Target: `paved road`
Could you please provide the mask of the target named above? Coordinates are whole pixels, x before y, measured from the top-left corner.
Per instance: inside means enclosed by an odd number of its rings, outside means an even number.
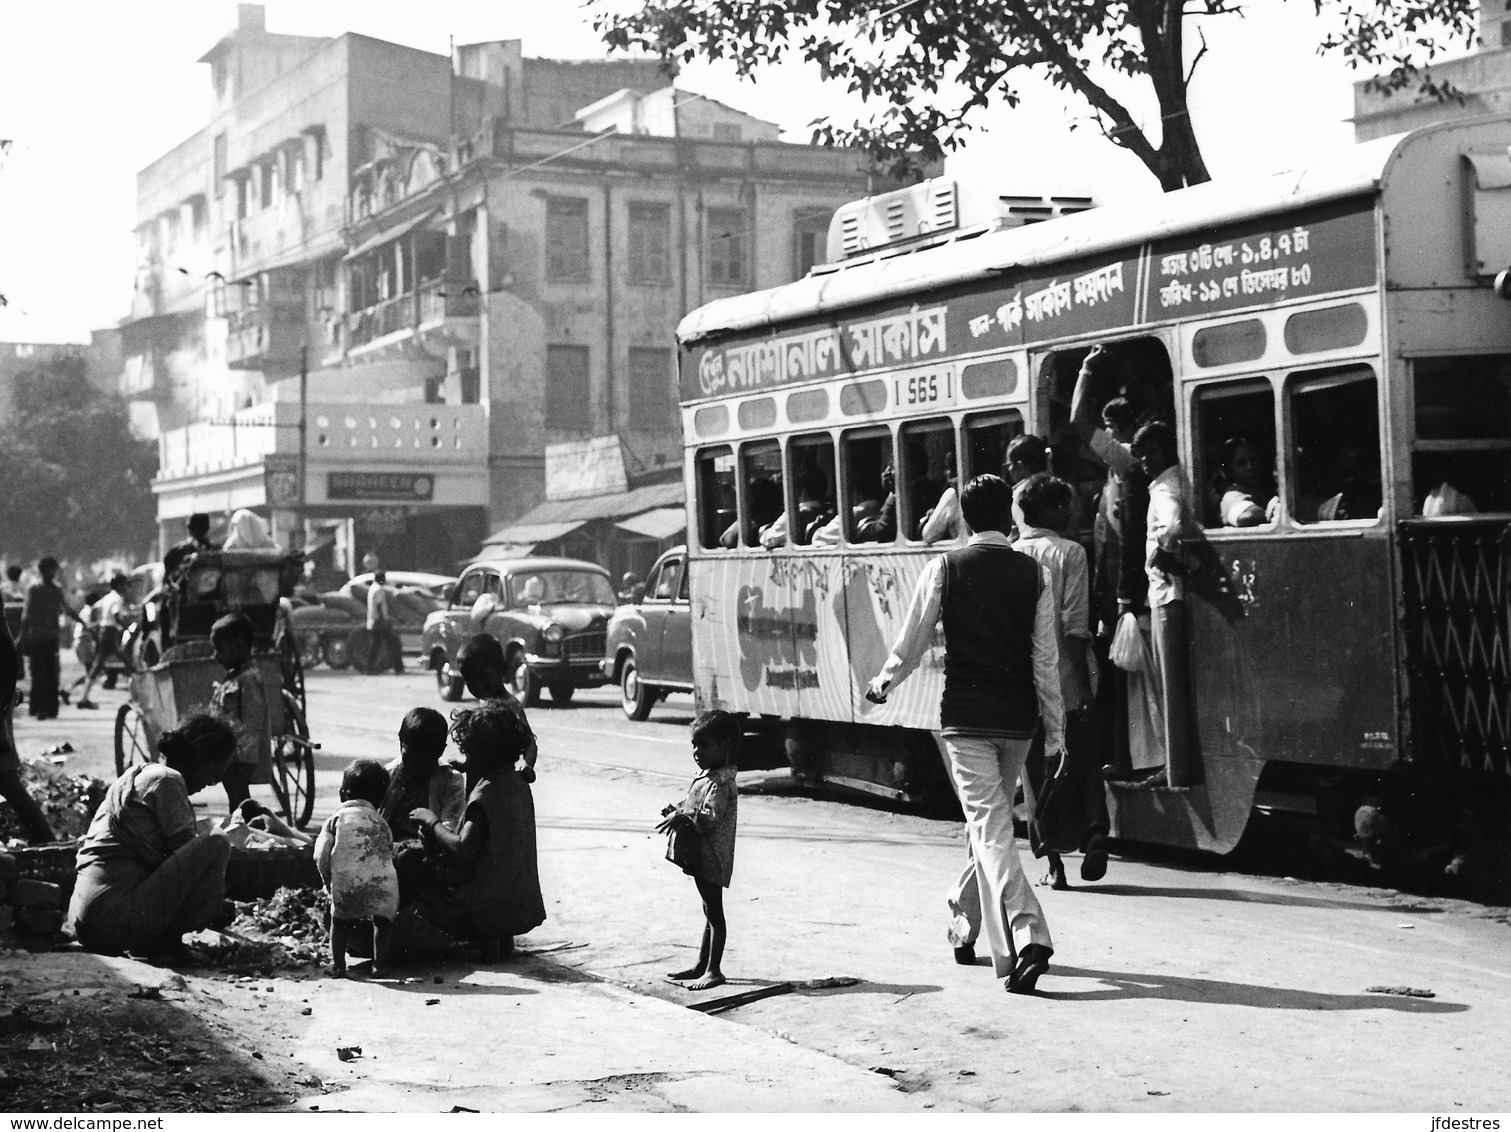
[[[862,1069],[883,1070],[902,1090],[928,1094],[941,1107],[1119,1110],[1404,1110],[1464,1114],[1511,1108],[1504,1058],[1511,1041],[1511,930],[1504,911],[1367,889],[1114,861],[1104,883],[1043,897],[1056,943],[1055,965],[1036,998],[1007,997],[986,968],[956,967],[945,944],[942,893],[964,854],[958,825],[856,804],[767,792],[742,796],[726,970],[734,987],[844,974],[865,980],[847,993],[785,994],[721,1017]],[[690,881],[662,859],[663,843],[652,831],[660,805],[681,795],[693,771],[686,733],[692,702],[675,696],[642,725],[626,722],[610,692],[597,692],[569,707],[531,711],[542,744],[537,799],[542,880],[550,919],[524,942],[596,978],[677,1003],[691,1000],[661,974],[686,964],[699,936],[698,908]],[[360,676],[317,670],[309,681],[311,726],[320,751],[317,814],[330,812],[340,769],[353,757],[392,757],[402,712],[419,703],[442,707],[427,676]],[[19,726],[24,754],[67,735],[80,750],[69,769],[108,767],[108,723],[65,708],[59,727]],[[1415,987],[1435,996],[1420,998],[1368,992],[1374,986]]]

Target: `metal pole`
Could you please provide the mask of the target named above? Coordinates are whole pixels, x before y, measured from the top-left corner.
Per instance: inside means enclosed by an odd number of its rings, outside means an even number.
[[[307,352],[307,345],[302,345],[300,353],[300,370],[298,439],[299,522],[303,525],[308,501],[307,482],[307,466],[308,460],[307,437],[308,381]]]

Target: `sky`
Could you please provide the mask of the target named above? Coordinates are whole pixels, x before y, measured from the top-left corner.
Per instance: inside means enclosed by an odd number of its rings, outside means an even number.
[[[3,0],[0,4],[0,138],[14,139],[9,155],[0,155],[0,290],[10,301],[0,312],[0,341],[87,341],[90,329],[116,325],[128,312],[134,275],[135,173],[205,124],[211,111],[208,66],[194,61],[236,24],[232,0]],[[1191,86],[1191,114],[1210,169],[1218,179],[1295,168],[1327,149],[1351,143],[1351,75],[1339,59],[1316,56],[1321,29],[1310,0],[1255,0],[1244,17],[1201,20],[1210,49]],[[994,109],[964,150],[950,156],[945,174],[1001,194],[1091,194],[1103,203],[1159,192],[1142,164],[1101,137],[1084,106],[1037,82],[1017,110]],[[444,54],[449,44],[519,37],[527,55],[568,58],[602,57],[587,9],[566,0],[267,0],[266,27],[273,33],[332,36],[351,31]],[[744,82],[727,66],[700,64],[685,69],[678,85],[781,124],[786,140],[807,141],[816,115],[854,113],[858,100],[794,61]],[[1158,113],[1135,97],[1129,102],[1142,126]]]

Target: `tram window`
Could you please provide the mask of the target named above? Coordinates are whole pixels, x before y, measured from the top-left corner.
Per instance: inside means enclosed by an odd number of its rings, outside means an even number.
[[[1511,355],[1482,355],[1416,359],[1413,364],[1416,434],[1417,440],[1511,439]]]
[[[1412,455],[1412,497],[1414,513],[1434,516],[1511,510],[1511,355],[1479,355],[1417,359],[1413,364],[1417,450]]]
[[[1200,386],[1195,395],[1194,414],[1197,467],[1192,479],[1203,510],[1203,523],[1209,527],[1248,527],[1264,525],[1274,519],[1273,502],[1276,498],[1274,392],[1267,380],[1247,380]]]
[[[728,447],[701,450],[697,453],[695,478],[697,495],[698,533],[700,545],[708,549],[735,545],[736,521],[736,498],[733,454]],[[724,539],[727,531],[730,537]]]
[[[964,444],[966,467],[961,481],[966,481],[978,475],[987,474],[1003,475],[1007,447],[1011,440],[1025,431],[1021,415],[1015,411],[968,417],[964,425]]]
[[[1241,363],[1258,359],[1265,353],[1267,342],[1265,327],[1262,321],[1255,318],[1198,329],[1192,338],[1192,357],[1198,367],[1207,368]]]
[[[1356,302],[1314,310],[1297,312],[1287,319],[1284,331],[1286,346],[1292,353],[1301,354],[1348,348],[1361,344],[1368,334],[1368,321],[1364,307]]]
[[[786,408],[788,420],[793,423],[806,423],[823,419],[829,412],[829,399],[827,390],[819,388],[800,391],[792,394],[787,398]]]
[[[964,367],[960,379],[962,395],[967,399],[972,400],[990,397],[1008,397],[1016,391],[1018,384],[1018,371],[1016,363],[1009,357],[971,364]]]
[[[783,517],[785,509],[781,447],[775,440],[745,445],[741,450],[741,476],[744,486],[743,540],[746,546],[761,546],[761,534]],[[727,540],[725,545],[733,545],[733,540]]]
[[[834,441],[827,433],[795,438],[789,443],[789,454],[796,499],[796,510],[789,522],[789,544],[800,545],[837,546],[839,542],[839,525],[834,521],[837,515]]]
[[[727,432],[729,427],[729,416],[728,407],[724,405],[716,405],[697,409],[694,415],[694,430],[700,438],[717,437]]]
[[[849,511],[846,527],[846,538],[852,543],[875,542],[889,543],[895,541],[897,526],[897,503],[895,491],[895,469],[891,434],[886,429],[846,433],[841,440]]]
[[[948,418],[905,424],[900,432],[900,465],[897,470],[898,500],[902,506],[899,516],[899,528],[909,540],[918,540],[926,516],[956,476],[955,432]]]
[[[738,406],[737,417],[740,427],[744,429],[762,429],[771,427],[776,422],[776,406],[775,399],[771,397],[763,397],[743,402]]]
[[[1290,491],[1290,515],[1303,524],[1376,519],[1381,510],[1382,496],[1376,377],[1367,365],[1293,375],[1288,391],[1294,471]]]

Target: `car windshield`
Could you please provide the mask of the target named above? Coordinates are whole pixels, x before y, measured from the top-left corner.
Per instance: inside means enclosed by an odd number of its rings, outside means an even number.
[[[614,605],[617,600],[607,576],[583,570],[541,570],[513,575],[509,580],[509,589],[512,602],[517,605],[572,603]]]

